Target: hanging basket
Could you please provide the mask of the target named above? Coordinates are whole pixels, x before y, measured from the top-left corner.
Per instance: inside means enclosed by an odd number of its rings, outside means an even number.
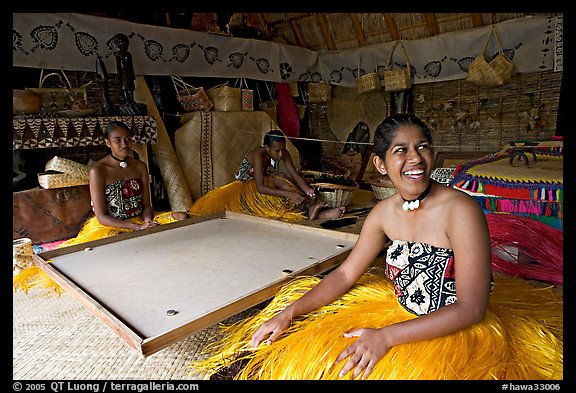
[[[313,82],[307,84],[308,96],[308,103],[325,103],[331,101],[331,85],[326,82]]]
[[[229,86],[225,83],[211,88],[207,90],[207,94],[214,104],[213,110],[216,111],[228,112],[231,111],[242,111],[241,100],[241,88],[237,87],[233,87]]]
[[[378,69],[378,64],[376,60],[375,72],[365,73],[364,75],[360,75],[362,54],[360,57],[358,71],[358,75],[356,78],[356,82],[358,94],[364,94],[375,91],[380,91],[381,87],[380,77],[377,71]]]
[[[209,111],[215,106],[203,87],[195,87],[187,83],[179,76],[173,75],[171,78],[176,91],[176,99],[184,110],[188,112],[199,111]]]
[[[384,73],[384,81],[385,91],[390,92],[396,92],[406,90],[411,87],[411,68],[408,55],[402,41],[398,41],[393,44]],[[394,52],[399,44],[406,63],[405,68],[396,69],[392,69],[392,60]]]
[[[492,26],[489,35],[482,51],[470,64],[466,79],[477,84],[477,85],[490,87],[501,86],[510,81],[514,68],[514,64],[504,52],[498,31]],[[492,35],[495,35],[498,48],[498,54],[493,60],[488,61],[485,54]]]

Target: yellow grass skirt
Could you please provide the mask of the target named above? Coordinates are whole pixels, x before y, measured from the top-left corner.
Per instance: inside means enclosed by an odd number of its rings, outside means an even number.
[[[43,288],[48,290],[47,294],[54,293],[61,294],[64,290],[40,269],[35,264],[21,271],[13,277],[13,288],[15,292],[18,291],[28,292],[31,288]],[[99,223],[95,215],[87,219],[77,236],[67,240],[58,246],[57,248],[65,247],[105,238],[127,232],[132,232],[132,230],[121,228],[106,226]],[[154,219],[161,224],[171,223],[176,221],[172,216],[172,212],[168,211],[155,214]],[[141,216],[126,220],[139,224],[143,224],[144,222]]]
[[[485,320],[466,329],[443,337],[395,346],[375,366],[367,379],[390,380],[539,380],[563,379],[563,298],[550,287],[536,287],[520,279],[504,277],[497,277]],[[342,298],[307,315],[295,319],[290,328],[268,347],[265,342],[255,349],[250,349],[250,339],[253,332],[262,324],[319,282],[319,278],[313,277],[298,278],[285,286],[267,306],[256,314],[230,326],[221,326],[223,338],[208,345],[204,350],[204,355],[189,365],[197,372],[204,373],[207,379],[214,373],[223,373],[235,361],[245,364],[234,379],[283,380],[302,380],[339,379],[338,374],[345,361],[333,368],[334,359],[354,340],[342,337],[346,331],[364,327],[377,328],[417,317],[407,311],[397,302],[392,282],[380,273],[369,272]],[[341,379],[353,379],[351,371]]]
[[[257,189],[255,180],[250,180],[244,182],[237,180],[212,190],[196,200],[192,207],[188,212],[190,216],[200,216],[226,210],[256,216],[288,222],[299,222],[307,219],[307,214],[296,207],[294,203],[288,198],[281,197],[260,193]],[[264,178],[265,185],[269,187],[275,187],[270,176]],[[296,187],[287,180],[286,184],[296,191]]]

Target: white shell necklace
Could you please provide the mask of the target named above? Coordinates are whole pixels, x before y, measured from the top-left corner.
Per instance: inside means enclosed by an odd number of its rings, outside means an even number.
[[[119,162],[119,166],[122,168],[127,168],[128,164],[127,164],[126,160],[122,160],[114,156],[113,153],[110,153],[111,157],[115,160]]]
[[[413,200],[407,200],[402,197],[404,201],[402,205],[402,210],[406,211],[410,210],[411,211],[418,209],[420,205],[420,203],[429,193],[431,189],[432,184],[431,180],[429,184],[423,193],[419,195],[419,197]]]

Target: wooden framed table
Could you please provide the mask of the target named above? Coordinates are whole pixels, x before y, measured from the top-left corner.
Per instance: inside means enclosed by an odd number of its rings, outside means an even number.
[[[135,232],[33,255],[34,263],[105,324],[131,348],[144,357],[274,296],[281,286],[296,276],[320,274],[337,266],[348,256],[359,235],[288,223],[230,212],[223,212],[199,218],[194,218],[160,226],[141,232]]]

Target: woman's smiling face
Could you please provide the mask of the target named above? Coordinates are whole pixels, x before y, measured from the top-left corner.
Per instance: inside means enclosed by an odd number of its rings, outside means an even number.
[[[381,163],[392,181],[405,198],[411,195],[418,195],[422,193],[428,185],[433,163],[433,155],[431,145],[421,127],[411,124],[404,124],[399,126],[395,135],[392,139],[385,156],[385,160]]]

